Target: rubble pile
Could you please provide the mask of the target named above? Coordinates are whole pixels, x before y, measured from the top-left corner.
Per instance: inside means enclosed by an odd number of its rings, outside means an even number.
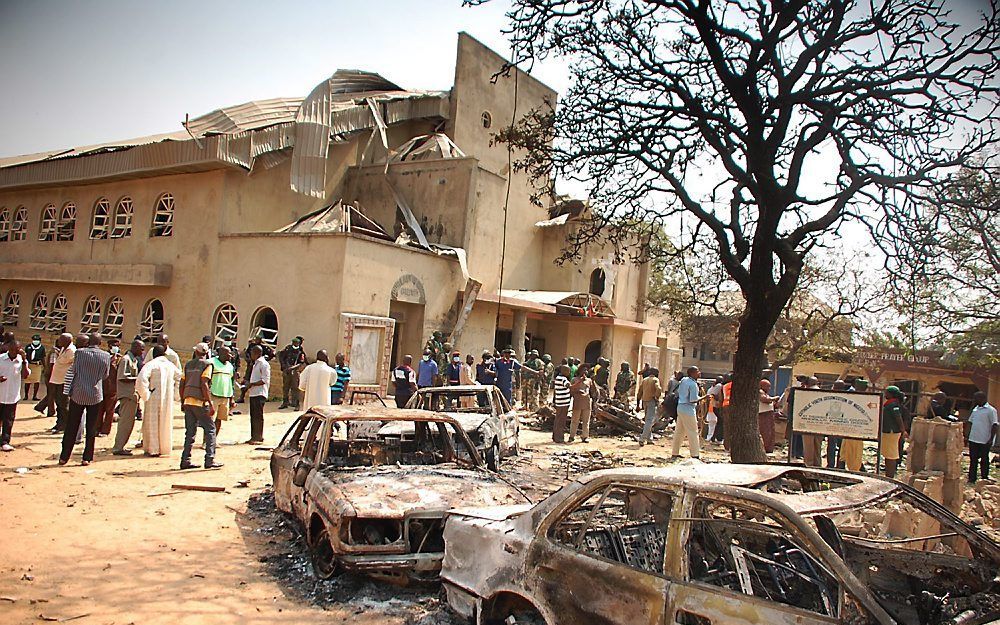
[[[910,475],[906,483],[958,514],[961,512],[964,501],[964,487],[961,460],[964,449],[963,427],[961,423],[955,423],[938,419],[914,418],[911,425],[908,464]]]
[[[977,526],[984,530],[992,530],[995,539],[1000,533],[1000,485],[992,480],[979,480],[975,485],[966,491],[964,503],[961,512],[961,517],[972,525]]]

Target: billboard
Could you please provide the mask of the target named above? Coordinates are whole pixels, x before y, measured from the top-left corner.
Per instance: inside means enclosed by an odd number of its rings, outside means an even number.
[[[881,395],[877,393],[837,391],[818,389],[795,388],[791,400],[791,409],[793,429],[796,433],[822,435],[875,441],[879,440],[881,433]]]

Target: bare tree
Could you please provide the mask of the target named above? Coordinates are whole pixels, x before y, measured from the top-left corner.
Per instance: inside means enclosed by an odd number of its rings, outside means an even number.
[[[682,215],[693,235],[677,244],[676,251],[712,256],[739,288],[748,304],[741,314],[734,365],[733,406],[728,428],[734,462],[765,461],[756,421],[757,376],[767,340],[796,287],[809,253],[852,219],[878,233],[879,213],[904,208],[908,198],[926,195],[942,170],[960,164],[997,140],[991,121],[998,107],[998,0],[989,0],[984,13],[964,24],[949,12],[945,0],[759,0],[515,0],[508,16],[514,64],[529,67],[538,59],[556,55],[569,61],[571,85],[557,108],[534,111],[498,137],[525,151],[519,165],[549,185],[557,178],[586,182],[596,217],[574,235],[567,253],[590,243],[639,246]]]

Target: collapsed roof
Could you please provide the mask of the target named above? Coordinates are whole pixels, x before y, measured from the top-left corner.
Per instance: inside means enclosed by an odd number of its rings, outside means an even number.
[[[331,143],[347,140],[352,134],[363,131],[375,131],[406,120],[423,118],[444,120],[449,118],[449,92],[405,90],[375,73],[356,70],[338,70],[332,76],[318,84],[306,98],[281,98],[253,101],[216,110],[183,123],[184,129],[179,131],[99,144],[0,159],[0,189],[36,187],[145,177],[156,174],[194,172],[229,167],[251,172],[257,167],[269,168],[291,159],[290,188],[305,195],[323,198],[326,184],[326,155]]]

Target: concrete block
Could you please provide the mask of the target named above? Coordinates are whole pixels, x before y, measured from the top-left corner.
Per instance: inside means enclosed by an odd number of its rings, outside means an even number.
[[[956,514],[960,513],[965,499],[964,494],[964,479],[960,477],[943,478],[942,498],[939,500],[943,505]]]

